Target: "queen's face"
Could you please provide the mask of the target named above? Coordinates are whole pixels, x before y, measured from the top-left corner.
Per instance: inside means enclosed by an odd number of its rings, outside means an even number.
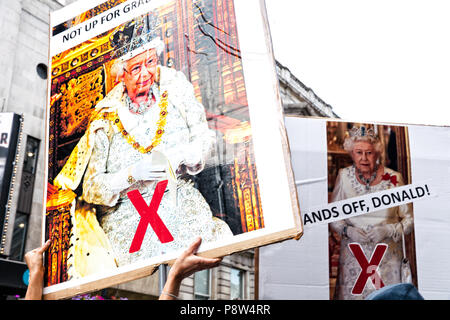
[[[131,101],[137,104],[147,101],[150,87],[152,86],[155,80],[157,71],[157,56],[156,49],[150,49],[126,61],[124,67],[124,72],[122,78]]]
[[[355,165],[358,170],[363,174],[367,174],[371,175],[376,168],[376,163],[378,156],[378,154],[375,149],[372,143],[364,141],[358,141],[360,142],[355,142],[354,147],[351,153],[352,158]]]

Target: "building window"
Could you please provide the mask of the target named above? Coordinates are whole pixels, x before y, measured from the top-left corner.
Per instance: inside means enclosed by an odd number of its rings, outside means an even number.
[[[24,214],[20,212],[16,212],[14,224],[13,234],[12,241],[9,258],[12,260],[16,260],[19,261],[23,260],[24,255],[25,243],[28,226],[28,220],[29,216],[28,214]]]
[[[32,210],[34,185],[37,168],[39,146],[41,141],[28,135],[26,142],[24,162],[23,163],[22,175],[19,194],[19,198],[14,223],[12,242],[9,257],[13,260],[23,260],[29,217]]]
[[[199,300],[206,300],[210,299],[211,295],[211,291],[210,284],[211,283],[210,278],[211,277],[210,270],[201,270],[203,271],[196,272],[194,276],[194,299]]]
[[[36,71],[38,75],[41,79],[46,80],[48,76],[48,69],[47,65],[43,64],[44,63],[39,63],[36,67]]]
[[[231,267],[230,284],[230,299],[233,300],[240,300],[244,299],[244,271],[238,269],[232,268]]]
[[[27,139],[25,154],[23,170],[28,173],[35,174],[36,170],[40,141],[30,136]]]

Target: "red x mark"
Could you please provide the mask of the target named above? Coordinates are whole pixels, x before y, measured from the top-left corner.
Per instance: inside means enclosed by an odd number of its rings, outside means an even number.
[[[383,244],[377,244],[371,258],[369,262],[368,262],[360,244],[358,243],[350,243],[348,246],[357,260],[362,269],[356,282],[352,290],[352,294],[356,295],[360,295],[363,291],[369,277],[371,278],[373,284],[377,290],[385,286],[380,276],[377,271],[377,269],[389,245]]]
[[[141,247],[148,225],[149,224],[151,225],[161,243],[167,243],[173,241],[173,237],[157,213],[160,204],[169,180],[164,180],[157,184],[151,201],[148,207],[141,194],[137,189],[126,193],[141,217],[141,218],[128,253],[133,253],[139,251]]]

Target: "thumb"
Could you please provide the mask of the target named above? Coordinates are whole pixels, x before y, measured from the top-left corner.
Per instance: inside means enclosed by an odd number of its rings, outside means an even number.
[[[43,246],[38,249],[38,253],[42,254],[43,253],[49,248],[51,242],[50,239],[48,239]]]
[[[186,250],[188,254],[196,254],[198,249],[200,246],[202,241],[201,237],[197,237],[194,241],[188,248],[187,250]]]

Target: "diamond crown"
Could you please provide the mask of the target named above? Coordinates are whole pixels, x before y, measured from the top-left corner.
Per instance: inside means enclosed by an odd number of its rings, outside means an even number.
[[[350,133],[350,137],[358,138],[367,137],[376,139],[376,135],[373,129],[372,128],[368,128],[364,126],[360,126],[362,127],[354,127],[350,130],[349,135]]]

